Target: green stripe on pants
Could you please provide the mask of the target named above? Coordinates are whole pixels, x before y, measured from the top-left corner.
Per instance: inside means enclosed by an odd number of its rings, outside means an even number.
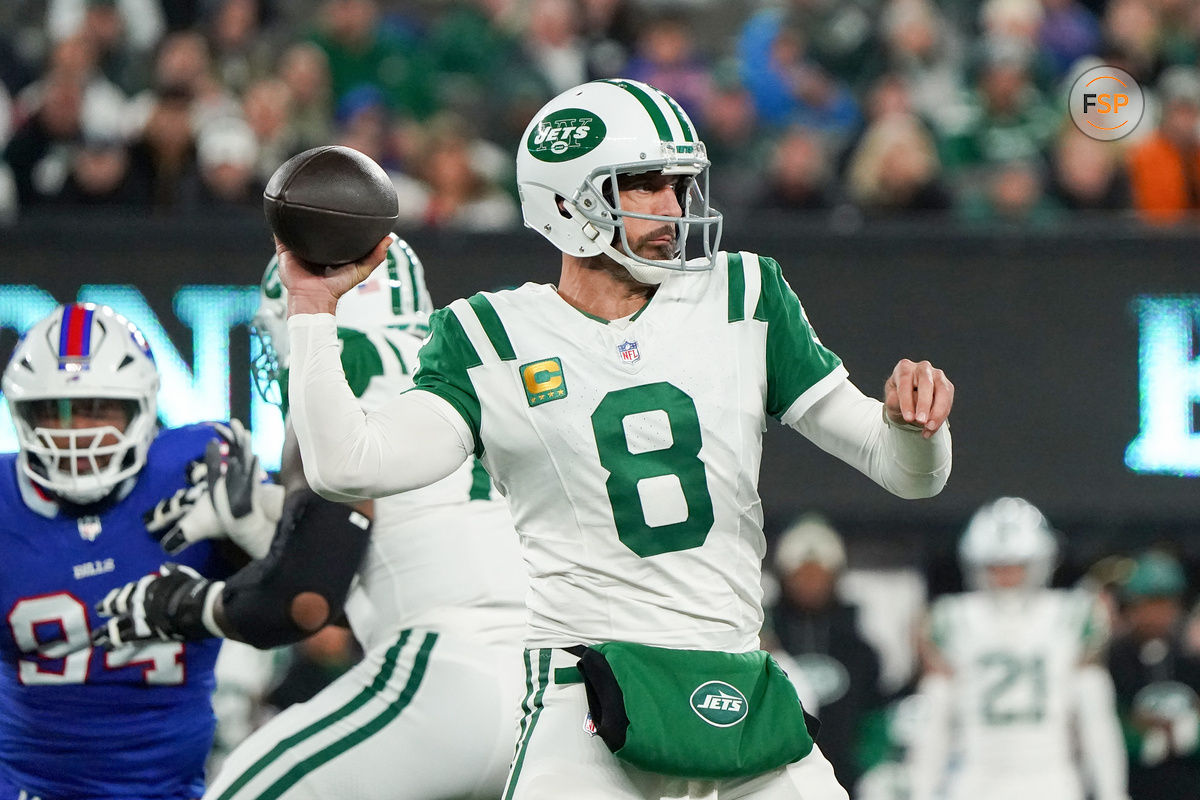
[[[520,773],[532,734],[542,709],[542,700],[548,680],[551,656],[552,652],[549,648],[527,652],[527,694],[522,706],[525,713],[522,719],[522,735],[508,780],[503,800],[511,800],[516,789]],[[535,694],[533,681],[532,660],[531,656],[535,651],[538,655],[539,667]]]
[[[288,750],[312,736],[321,732],[331,725],[349,716],[364,705],[384,688],[394,673],[399,653],[409,638],[411,630],[404,630],[394,645],[387,650],[380,669],[370,686],[364,688],[344,706],[316,721],[303,729],[281,741],[267,753],[261,757],[243,772],[216,800],[230,800],[248,783]]]
[[[437,633],[427,633],[417,654],[407,683],[395,702],[389,704],[384,711],[372,720],[341,739],[336,741],[293,767],[259,796],[259,800],[275,800],[305,776],[377,733],[398,717],[411,701],[419,687],[424,676],[431,651],[437,639]]]

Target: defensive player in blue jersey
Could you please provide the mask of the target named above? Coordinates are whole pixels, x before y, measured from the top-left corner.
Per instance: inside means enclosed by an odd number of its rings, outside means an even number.
[[[210,697],[220,640],[141,642],[108,651],[90,646],[89,631],[101,622],[93,607],[113,588],[157,570],[164,557],[158,541],[145,527],[142,514],[186,484],[191,463],[203,458],[218,429],[208,424],[159,431],[155,406],[159,380],[151,350],[139,330],[111,308],[76,303],[57,309],[21,337],[2,379],[19,438],[20,453],[0,455],[0,609],[6,624],[0,626],[0,800],[196,799],[204,792],[204,764],[215,728]],[[230,570],[211,542],[199,542],[177,560],[209,577],[221,577]]]

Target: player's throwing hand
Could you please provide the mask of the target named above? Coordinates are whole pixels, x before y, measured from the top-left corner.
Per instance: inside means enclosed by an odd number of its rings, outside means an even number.
[[[321,268],[303,261],[276,238],[276,250],[279,261],[279,276],[288,292],[288,314],[309,313],[335,313],[338,298],[363,281],[384,259],[393,237],[388,236],[381,240],[371,253],[359,260],[341,266]]]

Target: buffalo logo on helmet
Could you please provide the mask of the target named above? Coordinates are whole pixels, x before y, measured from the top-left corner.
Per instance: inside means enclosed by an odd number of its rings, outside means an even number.
[[[553,112],[545,117],[531,130],[526,144],[531,155],[544,162],[562,162],[580,157],[594,150],[605,138],[607,130],[602,120],[592,112],[575,108],[569,108]]]

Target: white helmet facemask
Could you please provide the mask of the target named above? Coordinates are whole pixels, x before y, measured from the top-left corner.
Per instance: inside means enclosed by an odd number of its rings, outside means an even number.
[[[563,252],[583,258],[603,254],[625,267],[639,283],[659,284],[672,272],[705,271],[714,267],[724,218],[709,205],[708,184],[709,163],[704,146],[685,112],[670,96],[646,84],[627,80],[597,81],[568,90],[542,108],[527,127],[517,159],[517,178],[525,224],[541,233]],[[680,217],[641,213],[621,208],[618,176],[647,173],[679,177]],[[652,259],[635,253],[624,224],[628,218],[661,223],[675,227],[676,253],[669,259]],[[688,246],[691,233],[701,236],[703,255],[689,259]]]
[[[435,310],[426,286],[423,264],[409,245],[393,234],[383,262],[357,287],[341,297],[337,305],[337,326],[365,330],[385,328],[411,331],[423,337],[428,331],[428,317]],[[278,275],[278,256],[271,256],[260,283],[260,303],[251,323],[253,338],[251,355],[254,384],[259,395],[268,403],[282,405],[280,379],[289,365],[290,343],[287,325],[287,291]]]
[[[157,430],[156,396],[160,382],[151,352],[142,334],[129,321],[106,306],[78,303],[59,308],[23,335],[3,375],[3,392],[8,399],[20,446],[22,471],[31,481],[67,501],[81,505],[96,503],[141,470]],[[94,418],[115,408],[121,410],[123,428],[110,424],[75,428],[74,417]]]

